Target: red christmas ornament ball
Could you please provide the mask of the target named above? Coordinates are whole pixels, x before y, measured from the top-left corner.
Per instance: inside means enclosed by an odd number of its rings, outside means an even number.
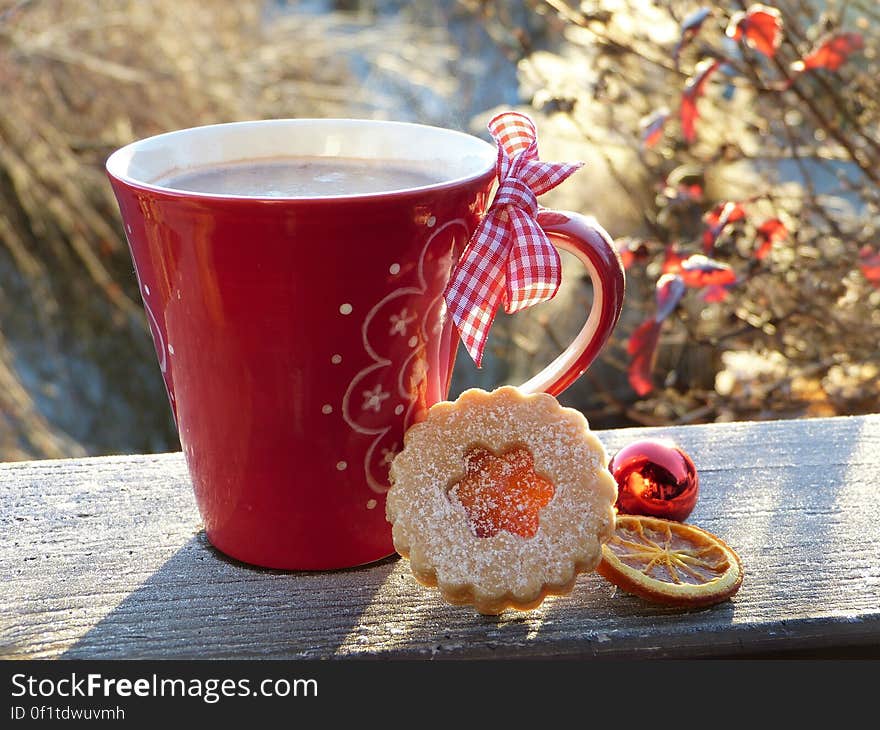
[[[609,469],[618,484],[618,512],[684,521],[694,509],[699,493],[699,480],[697,471],[691,458],[670,439],[644,439],[629,444],[616,453],[609,464]]]

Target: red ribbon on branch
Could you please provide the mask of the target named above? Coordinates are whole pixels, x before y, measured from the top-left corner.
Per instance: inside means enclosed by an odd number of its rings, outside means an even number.
[[[557,251],[538,222],[539,207],[536,197],[555,187],[581,167],[582,163],[552,163],[538,160],[536,125],[527,116],[513,112],[505,112],[493,118],[487,127],[498,146],[496,169],[498,185],[492,204],[472,236],[462,256],[454,268],[444,295],[448,310],[470,355],[479,368],[488,334],[500,303],[504,303],[506,313],[513,313],[554,297],[561,282],[561,261]]]

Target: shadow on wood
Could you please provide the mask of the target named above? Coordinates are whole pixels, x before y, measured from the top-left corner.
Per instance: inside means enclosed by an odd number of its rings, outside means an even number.
[[[100,656],[104,658],[233,658],[243,653],[252,658],[321,658],[332,656],[359,622],[361,611],[371,604],[371,594],[384,576],[390,575],[396,560],[389,558],[370,566],[371,582],[359,580],[360,569],[306,573],[261,569],[230,559],[211,546],[202,530],[60,657],[70,659]]]

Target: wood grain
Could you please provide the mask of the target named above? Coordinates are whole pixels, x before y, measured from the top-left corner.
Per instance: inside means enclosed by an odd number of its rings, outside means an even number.
[[[648,435],[671,435],[693,456],[701,475],[701,499],[689,520],[722,537],[741,555],[746,571],[745,583],[732,601],[707,609],[687,611],[659,607],[619,592],[596,575],[582,576],[570,597],[550,599],[538,610],[489,618],[444,603],[412,580],[405,561],[390,558],[366,568],[332,572],[296,573],[255,569],[224,558],[206,542],[181,454],[124,456],[0,465],[0,658],[263,658],[408,657],[412,658],[706,656],[759,655],[768,652],[880,652],[880,415],[862,417],[607,431],[599,434],[610,453],[636,438]]]

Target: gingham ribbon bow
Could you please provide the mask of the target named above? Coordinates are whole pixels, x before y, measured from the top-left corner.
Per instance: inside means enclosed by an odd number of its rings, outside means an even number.
[[[459,331],[463,343],[476,364],[480,368],[485,344],[499,305],[503,301],[506,313],[512,313],[552,298],[558,290],[561,279],[561,261],[558,253],[539,224],[537,196],[555,187],[580,168],[582,163],[571,164],[543,162],[538,159],[536,127],[526,115],[507,111],[493,118],[487,127],[498,146],[496,169],[498,187],[491,206],[475,231],[454,269],[444,294],[447,309]]]

